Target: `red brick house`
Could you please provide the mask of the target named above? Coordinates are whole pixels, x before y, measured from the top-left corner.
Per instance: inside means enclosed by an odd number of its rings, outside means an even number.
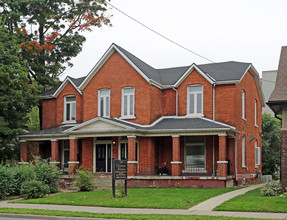
[[[264,104],[258,73],[250,63],[232,62],[215,63],[200,65],[193,64],[189,66],[161,69],[156,69],[150,66],[116,44],[112,44],[103,56],[86,77],[76,79],[68,77],[59,85],[43,93],[41,97],[43,106],[42,116],[42,130],[21,135],[21,161],[29,160],[30,151],[45,158],[51,157],[51,161],[63,168],[68,166],[70,170],[77,165],[81,165],[83,169],[91,170],[95,173],[111,174],[111,158],[128,160],[128,186],[141,186],[156,185],[173,186],[177,184],[182,186],[223,187],[233,185],[237,180],[240,184],[244,179],[253,179],[261,170],[261,108]],[[167,164],[163,172],[163,164]]]

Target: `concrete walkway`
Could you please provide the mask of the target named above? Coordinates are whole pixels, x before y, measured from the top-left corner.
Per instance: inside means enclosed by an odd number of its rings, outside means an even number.
[[[239,217],[258,218],[287,219],[287,213],[267,213],[245,212],[233,212],[213,211],[211,210],[220,204],[236,196],[243,194],[248,191],[262,186],[262,184],[254,185],[234,191],[212,198],[191,208],[187,210],[179,209],[150,209],[128,208],[120,208],[100,207],[80,206],[58,205],[36,204],[26,204],[8,203],[8,201],[0,201],[0,207],[11,208],[39,209],[52,210],[75,211],[97,213],[110,213],[133,214],[155,214],[196,215],[224,216],[231,217]],[[63,217],[53,217],[53,219],[63,219]],[[48,219],[48,217],[43,216],[42,215],[43,219]],[[81,219],[80,217],[75,219]],[[27,216],[26,214],[22,216]],[[36,217],[39,218],[39,216]]]

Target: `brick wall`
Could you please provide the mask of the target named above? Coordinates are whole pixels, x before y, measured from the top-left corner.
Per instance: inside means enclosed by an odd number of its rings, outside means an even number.
[[[86,139],[82,139],[82,167],[83,169],[92,171],[93,169],[93,138],[84,138]]]
[[[52,127],[56,127],[57,125],[56,119],[57,117],[57,112],[61,110],[56,109],[57,103],[56,99],[48,99],[42,101],[42,129],[44,130]]]

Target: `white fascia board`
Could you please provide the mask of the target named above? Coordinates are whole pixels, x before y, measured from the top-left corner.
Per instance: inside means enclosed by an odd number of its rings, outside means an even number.
[[[45,100],[50,99],[56,98],[52,95],[47,95],[45,96],[39,96],[39,99]]]
[[[188,69],[182,76],[174,85],[174,87],[178,87],[185,79],[192,71],[192,70],[196,70],[198,72],[211,84],[212,84],[215,82],[213,81],[203,72],[195,65],[197,64],[192,64]]]
[[[83,90],[85,87],[98,71],[104,64],[113,53],[115,51],[115,47],[113,43],[104,54],[101,58],[92,69],[88,74],[84,81],[80,84],[79,89]]]
[[[150,84],[162,90],[163,88],[163,86],[159,83],[151,79],[150,80]]]
[[[238,80],[231,80],[229,81],[218,81],[213,84],[218,85],[222,85],[231,84],[235,84],[241,82]]]
[[[210,119],[202,117],[202,119],[206,120],[207,121],[211,122],[224,126],[228,127],[234,130],[236,130],[236,128],[227,124],[220,122]]]
[[[151,124],[147,125],[143,125],[128,121],[123,120],[118,118],[112,118],[120,121],[124,121],[122,122],[126,123],[140,127],[144,128],[151,127],[155,125],[161,121],[162,120],[166,118],[174,118],[178,116],[162,116],[159,118]]]
[[[78,88],[72,81],[69,77],[66,77],[64,81],[62,83],[60,87],[56,90],[52,96],[56,98],[65,87],[69,82],[70,82],[79,93],[81,96],[82,94],[82,93]]]
[[[247,68],[242,76],[239,81],[240,83],[241,81],[244,77],[250,68],[251,68],[252,64],[250,64]]]
[[[123,52],[114,45],[114,47],[119,54],[135,69],[148,83],[150,83],[150,79],[134,64]]]
[[[84,126],[88,125],[97,121],[101,121],[105,122],[109,124],[115,125],[121,127],[125,129],[132,129],[132,130],[135,128],[127,126],[120,123],[115,122],[108,119],[106,119],[101,117],[97,117],[92,119],[91,119],[87,121],[73,127],[64,131],[64,133],[68,133],[72,132],[77,129],[80,128],[84,127]]]

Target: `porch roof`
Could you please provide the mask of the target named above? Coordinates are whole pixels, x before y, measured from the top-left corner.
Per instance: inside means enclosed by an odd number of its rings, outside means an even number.
[[[228,134],[233,134],[237,132],[236,128],[226,124],[201,117],[196,118],[175,116],[164,116],[149,125],[142,125],[116,118],[109,118],[97,117],[83,123],[67,125],[40,131],[26,133],[19,136],[22,139],[37,139],[41,140],[58,138],[59,139],[67,139],[71,136],[81,138],[85,137],[108,136],[127,136],[131,135],[144,136],[159,136],[182,135],[205,135]]]

